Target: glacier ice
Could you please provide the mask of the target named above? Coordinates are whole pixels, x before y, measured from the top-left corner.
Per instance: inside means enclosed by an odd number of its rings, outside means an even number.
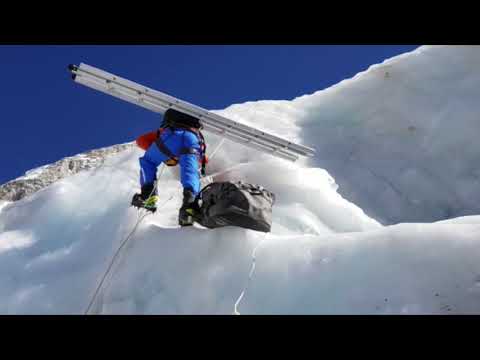
[[[169,169],[163,173],[159,187],[161,210],[145,219],[118,259],[91,311],[104,314],[232,314],[238,297],[245,288],[251,266],[252,251],[257,248],[255,272],[238,307],[240,314],[464,314],[480,312],[480,215],[478,205],[477,133],[479,129],[477,91],[480,48],[476,46],[424,46],[413,52],[390,59],[330,88],[289,101],[264,101],[236,104],[218,112],[231,118],[317,148],[317,157],[292,164],[226,141],[207,169],[215,181],[240,180],[261,184],[276,194],[272,232],[267,235],[240,228],[205,229],[198,227],[179,229],[175,221],[182,198],[177,169]],[[130,197],[138,190],[138,158],[142,152],[132,146],[102,160],[101,165],[65,177],[18,201],[0,203],[0,314],[83,314],[113,254],[137,221],[137,211],[129,206]],[[211,150],[221,140],[215,135],[206,135]],[[42,168],[26,176],[41,177]]]

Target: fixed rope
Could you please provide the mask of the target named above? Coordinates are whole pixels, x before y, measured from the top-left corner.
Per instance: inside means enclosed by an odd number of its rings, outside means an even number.
[[[104,282],[111,270],[115,261],[129,239],[133,236],[141,222],[151,213],[145,210],[145,214],[140,215],[143,210],[139,209],[137,215],[137,220],[135,226],[125,239],[121,243],[119,247],[112,258],[107,269],[104,274],[96,289],[84,314],[87,315],[89,314],[91,308],[95,302],[97,297]],[[155,193],[155,191],[163,173],[164,165],[162,164],[160,173],[158,181],[156,181],[151,193],[150,192],[150,196]],[[173,198],[173,195],[163,203],[159,208],[163,207],[165,204]]]
[[[139,216],[137,221],[133,229],[130,233],[124,240],[119,247],[113,257],[98,286],[97,287],[95,292],[85,312],[85,315],[88,315],[90,310],[96,299],[99,292],[115,261],[121,250],[128,241],[130,239],[137,229],[139,225],[145,217],[149,215],[149,213],[144,213],[141,217]]]
[[[239,311],[238,312],[238,307],[252,280],[255,271],[256,265],[256,252],[259,247],[262,243],[267,237],[267,232],[265,235],[255,247],[252,252],[252,261],[250,270],[246,285],[235,303],[234,307],[234,311],[233,314],[236,315],[241,315]]]
[[[209,157],[209,161],[211,161],[223,144],[225,142],[225,138],[222,138],[219,142],[218,144],[212,153]]]

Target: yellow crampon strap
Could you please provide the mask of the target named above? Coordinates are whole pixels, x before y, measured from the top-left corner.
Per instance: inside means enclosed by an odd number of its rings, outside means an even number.
[[[159,199],[160,198],[156,195],[152,195],[154,196],[150,196],[144,203],[144,207],[149,208],[155,207],[156,204]]]

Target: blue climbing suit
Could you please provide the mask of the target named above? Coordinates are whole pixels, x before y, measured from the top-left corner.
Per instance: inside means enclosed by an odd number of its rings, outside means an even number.
[[[184,129],[175,129],[167,128],[160,134],[160,138],[164,145],[179,159],[179,163],[181,176],[181,183],[184,189],[191,190],[195,197],[200,191],[200,181],[199,158],[201,153],[201,149],[199,139],[196,134],[191,131]],[[140,166],[140,183],[142,187],[145,184],[152,184],[157,178],[156,174],[158,166],[163,162],[169,159],[169,156],[162,152],[154,141],[147,150],[143,157],[139,158]]]

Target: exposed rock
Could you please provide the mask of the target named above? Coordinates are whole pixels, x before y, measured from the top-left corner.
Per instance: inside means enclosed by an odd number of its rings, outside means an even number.
[[[17,201],[38,191],[46,187],[59,180],[75,174],[81,171],[94,169],[102,165],[107,157],[116,154],[132,147],[135,143],[126,143],[98,149],[76,155],[72,157],[68,157],[51,164],[40,167],[29,171],[23,176],[8,182],[0,186],[0,200],[11,201]]]

